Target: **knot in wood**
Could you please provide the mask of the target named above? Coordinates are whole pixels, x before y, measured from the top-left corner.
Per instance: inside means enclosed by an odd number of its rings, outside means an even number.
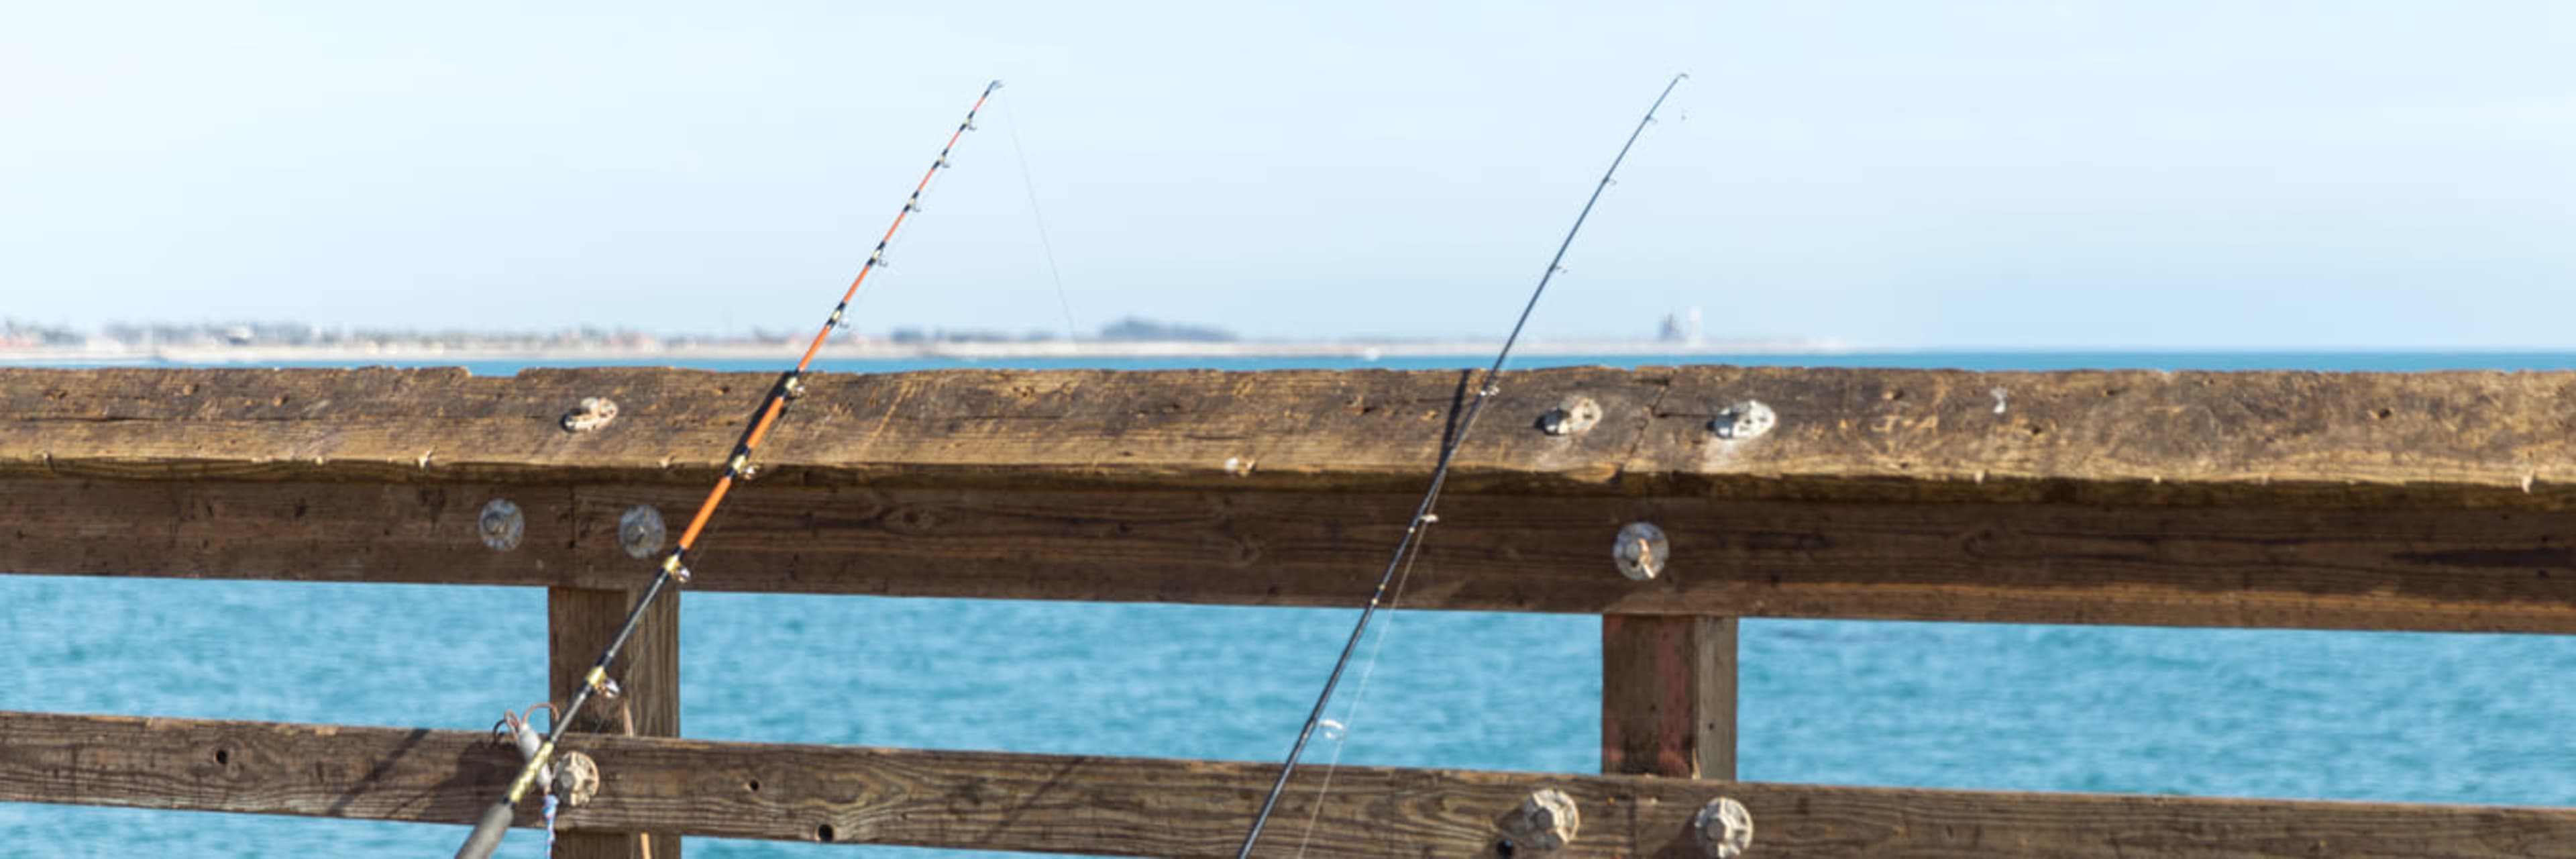
[[[561,420],[561,425],[566,431],[577,433],[592,431],[604,427],[617,416],[619,408],[613,400],[603,397],[588,397],[582,399],[575,410],[564,415]]]
[[[1511,856],[1539,856],[1565,847],[1577,837],[1580,827],[1580,813],[1575,801],[1561,790],[1549,788],[1534,792],[1509,814],[1502,828],[1506,839],[1503,843]]]
[[[1777,416],[1771,408],[1755,399],[1736,403],[1719,412],[1711,422],[1710,429],[1720,439],[1738,441],[1756,438],[1770,431],[1777,422]]]
[[[568,751],[560,755],[554,767],[553,790],[568,807],[581,808],[593,799],[601,786],[601,773],[594,759],[580,752]]]
[[[1753,837],[1753,820],[1747,808],[1731,798],[1719,797],[1712,800],[1694,816],[1695,834],[1703,855],[1717,859],[1733,859],[1748,850]]]
[[[1569,436],[1582,434],[1598,423],[1602,415],[1601,408],[1593,399],[1577,395],[1567,397],[1539,418],[1537,425],[1540,430],[1550,436]]]

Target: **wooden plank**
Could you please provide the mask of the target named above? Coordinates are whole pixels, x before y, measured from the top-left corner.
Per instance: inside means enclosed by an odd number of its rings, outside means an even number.
[[[2576,633],[2576,555],[2559,516],[2525,511],[2143,508],[2058,504],[1881,504],[1460,494],[1448,498],[1405,595],[1406,608],[1617,614]],[[1231,491],[1109,491],[799,487],[760,480],[734,495],[703,540],[693,590],[1350,607],[1363,598],[1417,499],[1410,494]],[[14,573],[463,583],[620,589],[639,586],[654,570],[615,548],[615,520],[634,504],[655,504],[675,523],[693,509],[702,488],[633,486],[535,487],[0,480],[0,570]],[[1608,545],[1629,521],[1656,522],[1672,540],[1671,570],[1651,583],[1632,583],[1611,569]],[[473,532],[474,513],[494,494],[517,500],[529,518],[529,537],[511,553],[487,550]]]
[[[2567,856],[2576,842],[2576,809],[2491,807],[1812,786],[1661,778],[1344,767],[1336,771],[1308,849],[1318,855],[1494,855],[1501,818],[1535,788],[1565,790],[1580,806],[1583,827],[1565,857],[1692,856],[1690,817],[1714,796],[1736,799],[1750,810],[1756,832],[1747,858],[2007,855],[2069,857],[2406,857]],[[600,800],[563,818],[574,832],[657,827],[702,836],[1126,855],[1229,856],[1274,772],[1272,764],[738,743],[602,736],[585,744],[607,773]],[[478,731],[440,731],[0,712],[0,801],[108,805],[464,824],[509,774],[513,754]],[[1318,779],[1294,783],[1279,819],[1307,819]],[[1290,856],[1299,841],[1282,833],[1260,854]]]
[[[564,581],[576,571],[569,488],[478,484],[422,485],[325,483],[145,482],[72,479],[68,480],[0,480],[0,573],[402,583],[546,585]],[[520,509],[524,524],[520,543],[504,552],[486,545],[477,526],[484,506],[493,499],[507,499]]]
[[[774,376],[637,368],[526,371],[513,378],[476,378],[455,370],[0,370],[0,476],[539,482],[605,481],[701,485],[709,482]],[[1419,482],[1460,388],[1461,373],[939,371],[888,375],[821,374],[772,437],[763,457],[778,479],[825,484],[1220,485],[1254,475],[1264,484],[1287,488]],[[1554,440],[1532,430],[1534,449],[1564,460],[1578,483],[1601,484],[1633,438],[1613,430]],[[1641,422],[1656,385],[1630,382],[1623,371],[1583,370],[1607,405],[1627,405],[1630,424]],[[618,402],[619,418],[593,433],[567,433],[558,421],[582,399],[597,396]]]
[[[625,736],[675,737],[680,735],[679,619],[682,596],[675,588],[649,607],[609,674],[623,692],[616,700],[593,698],[585,713],[572,722],[567,733],[604,733]],[[567,705],[643,591],[552,587],[548,591],[549,668],[551,698],[559,707]],[[577,832],[560,838],[553,855],[559,859],[680,859],[683,844],[677,835],[658,830],[650,832]]]
[[[1452,491],[1801,500],[2552,510],[2576,509],[2576,373],[2164,373],[2148,371],[2025,373],[1819,368],[1682,368],[1524,370],[1507,379],[1490,421],[1462,452]],[[587,368],[481,379],[456,370],[0,370],[0,476],[427,482],[704,484],[773,376],[638,368]],[[776,479],[827,486],[1210,489],[1400,492],[1418,489],[1465,380],[1461,371],[1276,371],[1256,373],[962,370],[880,375],[822,374],[765,453]],[[1606,416],[1580,436],[1552,437],[1536,429],[1537,416],[1571,395],[1594,398]],[[1709,431],[1713,416],[1742,401],[1762,401],[1779,417],[1774,431],[1729,441]],[[621,417],[597,432],[567,433],[558,421],[588,395],[617,399]]]
[[[1603,616],[1602,772],[1609,774],[1646,775],[1733,781],[1736,769],[1737,622],[1736,618],[1615,614]]]
[[[2576,555],[2557,516],[2510,511],[2247,510],[2056,505],[1918,505],[1461,495],[1448,497],[1405,596],[1407,608],[1624,614],[2576,633]],[[1362,598],[1417,499],[1413,495],[1225,492],[1116,493],[810,489],[761,484],[736,496],[705,539],[696,589],[1347,607]],[[585,576],[642,575],[641,565],[603,547],[618,515],[636,503],[684,512],[696,493],[635,487],[583,487],[577,517]],[[1654,582],[1634,583],[1612,570],[1609,549],[1620,527],[1635,520],[1660,524],[1672,543],[1671,568]]]

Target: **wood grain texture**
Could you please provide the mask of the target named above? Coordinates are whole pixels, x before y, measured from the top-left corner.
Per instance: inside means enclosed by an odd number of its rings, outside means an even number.
[[[2470,631],[2576,632],[2576,554],[2562,516],[2521,511],[2262,510],[2033,504],[1911,504],[1464,495],[1448,497],[1403,597],[1405,607],[1579,613]],[[1364,595],[1417,498],[1393,494],[815,489],[758,484],[734,497],[703,543],[695,589],[1348,607]],[[694,493],[635,487],[586,487],[578,491],[576,523],[584,576],[639,575],[640,565],[605,547],[618,515],[635,503],[685,511]],[[1618,528],[1631,521],[1656,522],[1670,536],[1671,570],[1652,582],[1634,583],[1614,571],[1609,554]]]
[[[2576,856],[2576,810],[1811,786],[1660,778],[1343,767],[1336,774],[1309,848],[1317,855],[1493,856],[1501,819],[1533,789],[1563,789],[1582,807],[1582,834],[1560,857],[1691,857],[1689,818],[1712,797],[1731,797],[1749,807],[1757,829],[1749,857],[2401,857]],[[570,831],[624,831],[647,826],[703,836],[1149,856],[1229,856],[1274,770],[1270,764],[734,743],[601,736],[581,747],[600,761],[607,782],[597,803],[563,817]],[[13,713],[0,713],[0,800],[450,823],[468,822],[508,776],[514,754],[473,732]],[[1319,782],[1309,777],[1293,784],[1280,819],[1306,820]],[[1284,836],[1265,841],[1261,856],[1291,856],[1298,840]]]
[[[680,736],[679,619],[683,595],[673,588],[648,608],[608,675],[623,692],[615,699],[594,698],[571,723],[568,732],[661,737]],[[643,591],[576,588],[548,589],[549,681],[552,701],[559,707],[567,705]],[[680,859],[682,847],[679,837],[669,833],[583,832],[565,835],[555,846],[554,859]]]
[[[1574,613],[2576,633],[2576,551],[2564,515],[2512,510],[2417,511],[2096,506],[2076,504],[1911,504],[1465,494],[1449,496],[1404,594],[1405,608]],[[1232,491],[889,489],[782,485],[763,480],[735,493],[700,543],[691,590],[1350,607],[1363,597],[1417,499],[1412,494]],[[0,569],[15,573],[488,584],[619,589],[638,587],[654,570],[616,548],[615,519],[633,504],[654,504],[676,522],[702,497],[700,487],[437,485],[0,479]],[[1670,571],[1650,583],[1630,582],[1611,567],[1610,542],[1629,521],[1660,524],[1673,546]],[[517,550],[493,553],[473,533],[474,514],[494,496],[515,499],[529,516],[529,535]]]
[[[2561,373],[2164,373],[2148,371],[2028,373],[1814,368],[1555,368],[1511,373],[1487,423],[1460,455],[1454,491],[1815,500],[2045,502],[2139,505],[2565,510],[2576,505],[2576,375]],[[0,476],[430,482],[705,484],[773,376],[638,368],[584,368],[476,378],[458,370],[0,370]],[[1418,490],[1465,382],[1463,373],[1374,371],[1156,372],[961,370],[879,375],[820,374],[764,454],[775,480],[830,486],[1212,488],[1397,492]],[[1707,426],[1717,412],[1744,399],[1765,402],[1780,416],[1777,430],[1745,441],[1717,439]],[[1560,398],[1580,393],[1602,405],[1601,425],[1577,437],[1548,437],[1534,423]],[[558,420],[587,395],[616,399],[621,417],[597,432],[567,433]]]
[[[0,480],[0,573],[503,585],[548,585],[568,581],[575,573],[570,488],[480,484],[393,484],[65,480]],[[477,526],[481,510],[492,499],[507,499],[520,508],[525,525],[519,546],[499,552],[484,544]]]
[[[1735,618],[1614,614],[1603,616],[1602,772],[1610,774],[1648,775],[1733,781],[1736,772],[1737,622]]]

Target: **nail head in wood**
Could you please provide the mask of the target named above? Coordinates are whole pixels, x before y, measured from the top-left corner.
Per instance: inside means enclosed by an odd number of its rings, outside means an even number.
[[[1538,429],[1550,436],[1570,436],[1582,434],[1597,424],[1602,415],[1600,406],[1592,399],[1578,395],[1567,397],[1538,419]]]
[[[1753,835],[1753,820],[1747,808],[1731,798],[1721,797],[1709,801],[1695,816],[1694,829],[1703,854],[1714,859],[1732,859],[1743,854],[1749,848]]]
[[[1516,857],[1540,856],[1565,847],[1577,837],[1580,827],[1580,813],[1575,801],[1562,790],[1550,788],[1534,792],[1509,814],[1503,826],[1504,841],[1498,842],[1496,852]]]
[[[1720,440],[1741,441],[1758,437],[1770,431],[1777,422],[1776,412],[1756,399],[1736,403],[1719,412],[1711,422],[1710,429]]]
[[[1621,574],[1635,581],[1654,580],[1667,565],[1669,558],[1669,544],[1665,533],[1655,524],[1644,522],[1633,522],[1622,528],[1615,539],[1612,556]]]
[[[508,551],[517,547],[523,539],[525,531],[524,514],[516,504],[504,498],[493,498],[485,505],[478,518],[478,532],[483,544],[496,551]]]

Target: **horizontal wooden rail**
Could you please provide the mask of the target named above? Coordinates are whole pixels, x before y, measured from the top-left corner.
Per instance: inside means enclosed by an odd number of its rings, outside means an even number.
[[[1748,857],[1980,856],[2129,857],[2447,857],[2568,854],[2576,839],[2576,810],[1815,786],[1660,778],[1344,767],[1337,771],[1310,841],[1318,855],[1494,855],[1506,815],[1535,789],[1560,789],[1577,801],[1583,825],[1569,849],[1548,855],[1694,857],[1691,817],[1713,797],[1733,798],[1750,810],[1755,833]],[[665,831],[698,836],[1151,856],[1229,855],[1275,769],[1272,764],[767,744],[585,736],[578,743],[604,770],[604,786],[595,804],[568,812],[562,825],[574,831]],[[510,752],[475,732],[0,712],[0,800],[445,823],[468,823],[509,773]],[[1307,820],[1320,769],[1293,786],[1279,820]],[[1289,855],[1300,840],[1283,830],[1264,855]]]
[[[1464,494],[1450,498],[1403,597],[1406,608],[1576,613],[2576,633],[2576,551],[2561,515],[2522,511],[2417,511],[1810,502]],[[693,590],[1348,607],[1364,596],[1416,498],[1391,494],[788,487],[759,484],[738,494],[704,542]],[[639,503],[683,516],[698,491],[678,487],[0,480],[0,572],[626,588],[651,574],[616,545],[617,516]],[[1609,557],[1616,533],[1628,521],[1656,522],[1669,534],[1673,560],[1666,574],[1643,584],[1617,574]],[[524,542],[506,553],[485,547],[475,517],[488,498],[510,498],[527,517]]]
[[[2569,509],[2576,506],[2576,374],[2463,372],[2417,374],[2057,372],[1688,367],[1635,369],[1571,368],[1515,372],[1460,459],[1454,491],[1883,502],[1967,501],[2265,507]],[[774,376],[639,368],[537,369],[511,377],[474,377],[461,370],[0,370],[0,477],[443,483],[626,483],[704,485]],[[774,482],[867,487],[1202,488],[1406,493],[1419,491],[1466,374],[1428,371],[1113,372],[1068,370],[821,374],[763,453]],[[1538,429],[1543,413],[1575,397],[1592,399],[1603,415],[1589,432],[1558,437]],[[1747,400],[1765,403],[1778,421],[1761,436],[1721,438],[1712,419]],[[560,422],[587,396],[616,400],[620,416],[592,432],[568,432]]]
[[[1404,599],[1413,608],[1620,614],[2576,633],[2576,552],[2562,519],[2576,492],[2572,374],[2030,373],[1694,367],[1542,370],[1513,376],[1489,428],[1474,440]],[[1455,372],[950,372],[820,377],[763,460],[769,475],[739,491],[703,542],[695,588],[710,590],[1348,607],[1361,598],[1414,504],[1461,376]],[[451,370],[0,370],[0,572],[631,588],[650,571],[615,545],[617,516],[638,504],[684,519],[769,376],[605,367],[482,378]],[[1631,582],[1612,571],[1611,542],[1627,522],[1656,523],[1671,537],[1671,569],[1652,582]],[[493,497],[524,510],[527,538],[506,553],[484,548],[474,519]],[[1710,416],[1746,398],[1769,403],[1779,424],[1756,439],[1718,439]],[[1586,434],[1549,436],[1535,416],[1571,397],[1593,398],[1604,417]],[[560,424],[585,395],[617,399],[619,417],[586,433]]]

